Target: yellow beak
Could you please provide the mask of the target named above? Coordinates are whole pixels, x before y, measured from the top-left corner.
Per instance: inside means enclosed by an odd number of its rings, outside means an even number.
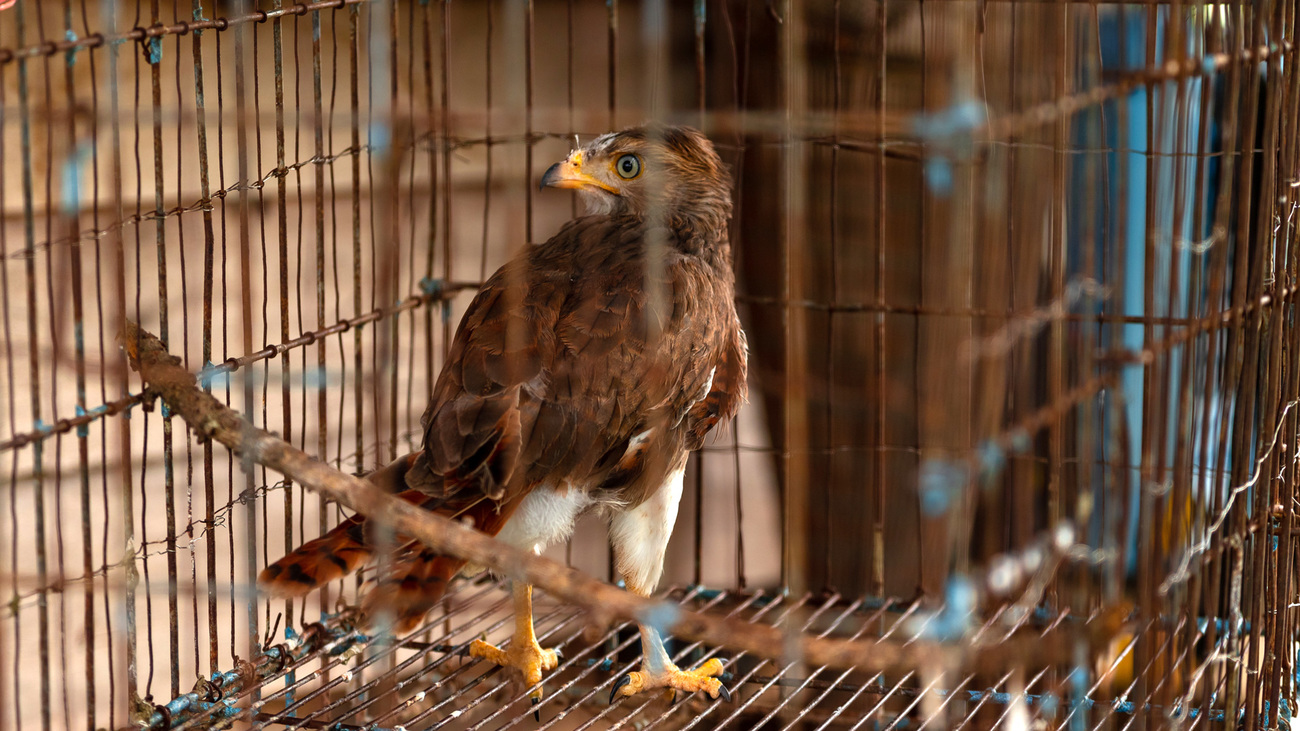
[[[540,188],[551,187],[566,189],[579,189],[589,187],[594,187],[615,195],[619,195],[619,190],[587,174],[582,170],[583,156],[582,150],[574,151],[565,161],[552,165],[543,176],[540,182]]]

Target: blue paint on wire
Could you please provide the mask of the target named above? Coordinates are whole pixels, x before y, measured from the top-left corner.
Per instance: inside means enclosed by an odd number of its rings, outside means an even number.
[[[443,279],[425,277],[420,280],[419,285],[422,293],[426,296],[433,298],[440,298],[445,290],[445,283]]]
[[[966,466],[961,463],[943,459],[927,459],[920,465],[918,477],[918,488],[922,513],[928,518],[937,518],[946,514],[965,485],[968,477]]]
[[[79,212],[82,207],[82,187],[81,182],[84,175],[85,168],[92,158],[93,148],[89,143],[83,142],[76,147],[62,163],[60,173],[60,204],[61,212],[66,216],[72,216]]]
[[[680,619],[681,609],[677,604],[667,601],[663,601],[653,605],[641,613],[640,618],[643,624],[653,629],[662,636],[667,636],[670,632],[671,627]]]
[[[162,44],[160,36],[152,36],[146,43],[146,53],[148,62],[152,65],[156,65],[160,63],[162,59]]]
[[[387,152],[391,146],[392,134],[390,127],[386,123],[379,121],[374,121],[369,125],[368,132],[368,143],[373,153],[383,154]]]
[[[67,67],[71,68],[75,62],[77,52],[79,48],[75,46],[68,49],[65,53],[65,60]],[[65,33],[65,40],[71,43],[75,43],[80,39],[73,30],[69,29]]]

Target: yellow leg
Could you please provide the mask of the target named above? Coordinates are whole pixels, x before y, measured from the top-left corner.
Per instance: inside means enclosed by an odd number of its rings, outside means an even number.
[[[610,704],[622,697],[630,697],[649,690],[664,689],[666,700],[673,701],[677,691],[688,693],[703,691],[713,699],[722,698],[730,703],[731,696],[729,691],[716,676],[723,674],[724,666],[718,658],[711,658],[695,670],[682,670],[673,663],[657,630],[644,624],[638,624],[641,636],[643,656],[640,670],[627,673],[615,683],[610,695]],[[649,591],[624,574],[625,583],[629,591],[640,596],[649,596]]]
[[[475,640],[469,647],[470,656],[484,659],[501,666],[515,669],[521,673],[526,687],[532,687],[539,683],[544,672],[554,669],[558,664],[559,654],[557,650],[541,648],[537,641],[533,625],[532,606],[532,585],[515,582],[512,588],[514,609],[515,631],[507,649],[503,650],[482,640]],[[540,703],[541,691],[539,687],[530,694],[534,704]]]
[[[681,670],[671,660],[659,634],[654,628],[639,624],[642,641],[643,655],[641,670],[627,673],[615,683],[610,696],[611,703],[621,697],[630,697],[649,690],[666,689],[668,700],[672,699],[677,691],[688,693],[703,691],[714,699],[721,697],[730,703],[730,692],[716,676],[723,674],[724,666],[718,658],[711,658],[695,670]]]

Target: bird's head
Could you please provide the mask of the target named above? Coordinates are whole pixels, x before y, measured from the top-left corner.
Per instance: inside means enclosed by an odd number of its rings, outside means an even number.
[[[600,136],[570,154],[565,160],[551,166],[541,180],[541,187],[573,188],[581,194],[589,215],[629,214],[679,229],[687,229],[694,235],[721,235],[731,214],[730,177],[709,140],[699,131],[689,127],[651,125],[630,128]]]

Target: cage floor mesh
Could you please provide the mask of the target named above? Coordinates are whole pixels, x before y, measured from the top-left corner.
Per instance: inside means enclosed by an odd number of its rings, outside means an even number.
[[[583,613],[538,594],[534,614],[540,644],[561,650],[560,666],[543,679],[540,702],[508,671],[469,656],[467,647],[476,637],[505,642],[513,626],[508,586],[493,581],[462,582],[424,628],[402,639],[360,635],[346,611],[287,634],[288,641],[266,650],[249,690],[224,694],[210,683],[196,689],[189,708],[157,709],[171,728],[204,728],[221,718],[244,720],[257,729],[299,728],[379,731],[428,729],[771,728],[973,729],[1003,727],[1077,729],[1127,726],[1136,715],[1151,714],[1194,726],[1224,721],[1223,710],[1207,710],[1210,695],[1165,707],[1128,703],[1126,660],[1136,643],[1136,634],[1127,636],[1095,675],[1046,670],[988,675],[945,672],[939,667],[897,674],[872,674],[754,658],[692,643],[672,642],[669,647],[678,666],[693,667],[716,655],[724,664],[731,703],[696,695],[672,698],[658,692],[610,703],[610,693],[618,677],[640,665],[640,644],[635,625],[624,623],[602,632],[590,627]],[[944,610],[924,610],[915,602],[842,597],[835,594],[803,594],[677,587],[663,595],[685,608],[821,636],[892,640],[908,645],[950,618]],[[1029,632],[1044,637],[1089,618],[1005,606],[964,630],[970,646],[996,642]]]

